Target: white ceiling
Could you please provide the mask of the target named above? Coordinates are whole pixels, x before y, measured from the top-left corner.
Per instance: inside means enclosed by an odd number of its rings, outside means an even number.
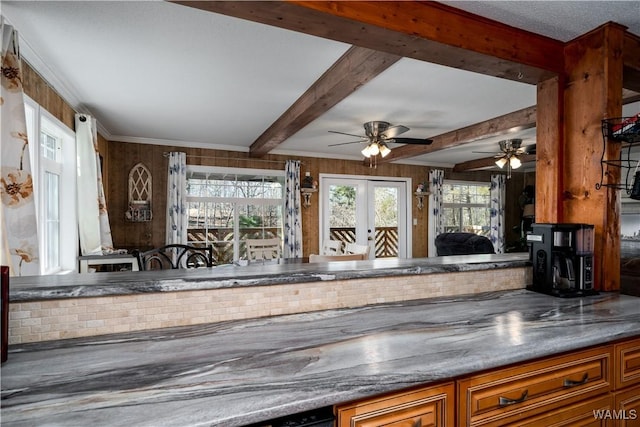
[[[95,115],[101,132],[109,140],[171,144],[244,151],[327,69],[350,47],[346,44],[160,1],[71,1],[3,1],[1,12],[20,33],[22,56],[57,89],[77,110]],[[350,137],[332,134],[328,130],[360,134],[364,121],[381,120],[410,127],[407,137],[430,137],[536,104],[535,86],[457,70],[411,59],[403,59],[279,146],[273,153],[340,158],[361,159],[359,144],[334,147],[328,145],[350,141]],[[565,41],[585,33],[610,20],[625,25],[635,34],[640,34],[640,1],[519,1],[448,2],[444,3],[521,28]],[[464,148],[446,150],[402,161],[409,164],[448,165],[488,155],[471,151],[496,151],[501,137],[484,140]],[[523,138],[525,145],[535,144],[535,129],[512,135]],[[629,115],[640,110],[640,105],[630,107]]]

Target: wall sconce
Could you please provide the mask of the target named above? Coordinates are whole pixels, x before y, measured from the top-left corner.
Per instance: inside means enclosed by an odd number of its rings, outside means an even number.
[[[422,210],[424,206],[424,197],[429,195],[429,191],[425,191],[425,187],[422,183],[418,185],[416,190],[414,194],[415,194],[417,201],[417,209]]]
[[[305,177],[302,182],[300,190],[303,197],[303,206],[306,208],[311,205],[310,201],[313,193],[317,192],[318,183],[311,177],[310,172],[306,172]]]
[[[303,206],[306,208],[310,206],[312,202],[310,202],[312,194],[318,191],[317,188],[301,188],[301,193],[303,197]]]

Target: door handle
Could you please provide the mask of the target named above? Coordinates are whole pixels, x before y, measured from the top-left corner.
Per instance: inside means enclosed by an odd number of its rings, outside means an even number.
[[[499,406],[503,407],[506,406],[524,402],[527,399],[528,395],[528,390],[525,390],[519,399],[511,399],[503,397],[499,397]]]
[[[577,386],[582,385],[588,382],[588,373],[585,373],[581,380],[577,381],[575,381],[568,379],[564,379],[563,382],[563,386],[567,388],[573,387]]]

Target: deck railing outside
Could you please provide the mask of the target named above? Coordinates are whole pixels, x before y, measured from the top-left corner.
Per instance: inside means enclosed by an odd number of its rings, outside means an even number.
[[[233,228],[197,229],[193,228],[188,230],[188,243],[194,245],[207,243],[212,245],[214,250],[214,259],[217,264],[231,263],[233,260],[233,245],[234,237]],[[375,254],[376,258],[387,257],[394,257],[398,256],[398,232],[397,227],[378,227],[375,233]],[[244,245],[245,239],[280,237],[281,233],[279,228],[243,228],[240,232],[240,253],[243,254],[245,250]],[[355,228],[349,227],[335,227],[330,229],[330,238],[334,240],[340,240],[346,242],[355,242]]]

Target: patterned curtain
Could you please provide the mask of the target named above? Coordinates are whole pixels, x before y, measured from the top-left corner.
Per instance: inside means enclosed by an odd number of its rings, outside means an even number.
[[[113,252],[113,245],[103,186],[100,159],[97,142],[96,119],[84,114],[76,114],[75,119],[77,157],[78,163],[77,173],[78,173],[77,189],[79,233],[80,246],[82,255],[102,254]]]
[[[504,214],[506,179],[505,175],[499,174],[491,175],[490,198],[490,233],[489,237],[493,244],[496,253],[503,253],[505,245],[504,226]]]
[[[300,180],[300,162],[289,160],[285,166],[285,193],[284,226],[284,239],[283,258],[301,258],[303,253],[302,240]]]
[[[169,156],[167,189],[167,213],[166,236],[166,244],[187,244],[187,234],[188,218],[186,210],[186,153],[182,152],[170,152]]]
[[[429,225],[428,248],[428,254],[431,258],[437,256],[437,253],[435,245],[435,238],[444,231],[442,212],[443,198],[443,191],[444,171],[439,169],[434,169],[429,172],[428,178],[429,190]]]
[[[26,132],[26,122],[23,97],[22,74],[17,32],[1,18],[0,26],[2,31],[2,65],[0,109],[1,120],[0,149],[0,220],[1,234],[0,264],[10,266],[10,276],[37,275],[41,274],[38,254],[39,248],[35,199],[29,152],[29,143]]]

